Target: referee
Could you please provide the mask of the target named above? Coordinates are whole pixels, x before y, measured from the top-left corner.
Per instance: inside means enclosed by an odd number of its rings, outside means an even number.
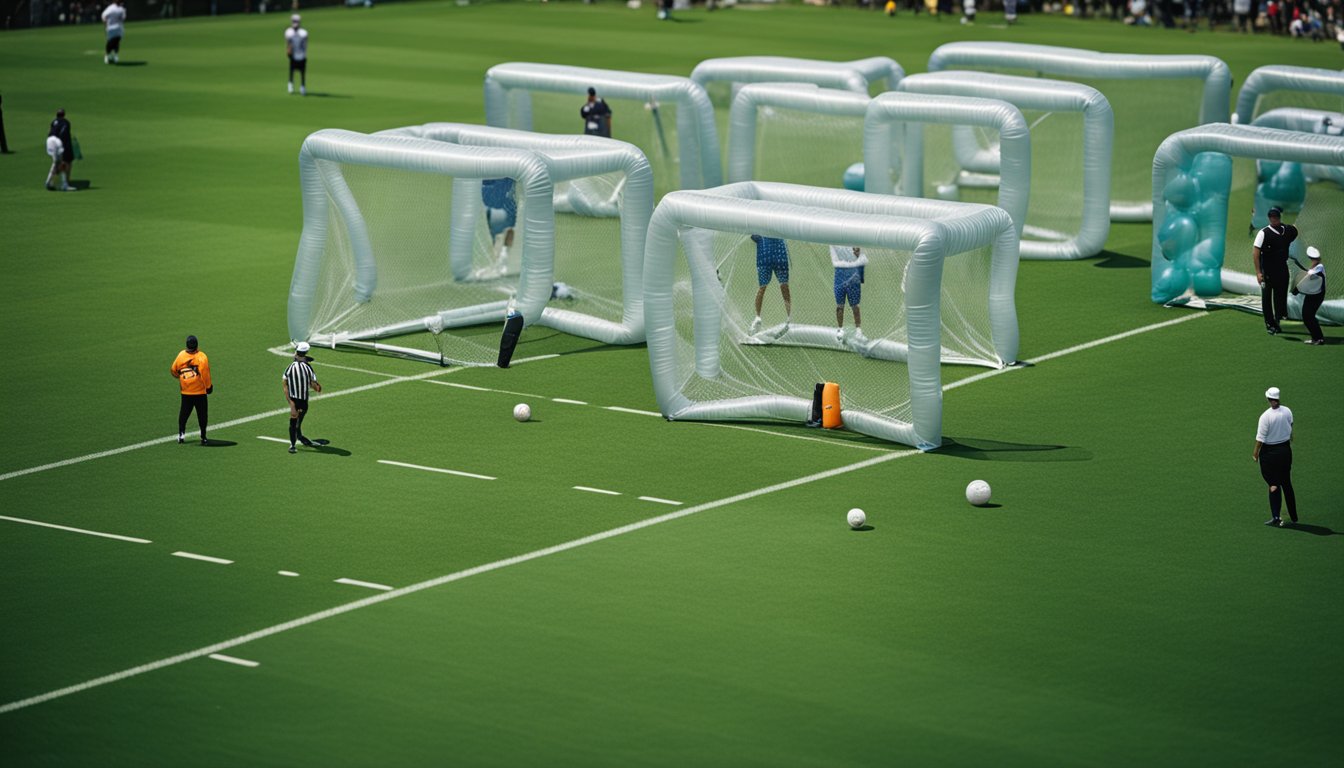
[[[1288,267],[1289,249],[1299,232],[1295,227],[1281,223],[1282,209],[1276,206],[1269,209],[1267,213],[1269,224],[1257,232],[1253,246],[1253,259],[1257,280],[1262,288],[1262,311],[1267,332],[1272,336],[1281,333],[1280,320],[1287,315],[1287,301],[1290,279]]]
[[[319,393],[323,390],[310,365],[312,358],[306,355],[310,348],[308,342],[298,342],[294,359],[282,376],[283,388],[290,407],[289,434],[289,453],[296,453],[296,440],[310,447],[315,444],[301,433],[301,425],[308,410],[309,388]]]
[[[1253,460],[1258,461],[1262,477],[1269,487],[1269,500],[1272,517],[1265,525],[1279,527],[1283,525],[1280,515],[1281,501],[1285,500],[1290,518],[1294,524],[1298,522],[1294,491],[1291,480],[1292,455],[1291,446],[1293,415],[1290,409],[1280,404],[1280,388],[1271,387],[1264,393],[1270,407],[1259,417]]]

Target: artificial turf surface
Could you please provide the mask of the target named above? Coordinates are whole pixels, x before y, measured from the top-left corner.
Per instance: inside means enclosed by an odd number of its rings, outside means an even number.
[[[529,60],[685,75],[705,57],[766,53],[840,60],[887,54],[917,73],[937,45],[955,39],[1002,39],[1144,53],[1213,53],[1228,62],[1238,84],[1258,65],[1280,63],[1339,68],[1339,49],[1275,38],[1128,28],[1106,22],[1029,16],[1012,29],[866,12],[793,6],[686,12],[676,24],[654,24],[649,9],[552,4],[411,4],[304,12],[313,36],[310,98],[285,95],[280,15],[131,23],[119,67],[102,66],[99,27],[67,27],[0,34],[0,85],[12,155],[0,156],[1,313],[0,515],[151,540],[147,545],[0,520],[0,706],[189,652],[384,592],[333,581],[348,578],[401,588],[682,510],[692,515],[401,596],[221,651],[261,664],[250,669],[200,657],[0,714],[0,761],[7,765],[333,765],[1338,764],[1344,700],[1339,425],[1344,423],[1340,349],[1265,337],[1255,316],[1225,311],[1195,317],[1148,303],[1150,226],[1114,225],[1104,256],[1073,263],[1022,263],[1017,296],[1025,360],[1182,316],[1186,321],[948,390],[944,400],[945,449],[921,456],[869,439],[762,423],[729,429],[603,409],[655,410],[644,348],[616,349],[538,329],[525,336],[519,357],[560,354],[509,369],[439,370],[401,360],[326,351],[316,364],[331,397],[315,400],[309,432],[333,439],[332,450],[286,455],[281,414],[215,429],[216,451],[166,442],[38,472],[12,473],[170,435],[178,399],[166,369],[186,332],[200,336],[217,381],[210,408],[215,425],[278,410],[285,298],[301,221],[295,158],[304,135],[329,126],[364,131],[442,120],[482,121],[481,76],[495,62]],[[1264,487],[1249,457],[1263,389],[1274,384],[1297,414],[1299,529],[1265,529]],[[85,155],[73,174],[89,188],[65,195],[44,192],[41,141],[55,106],[66,107]],[[960,497],[970,479],[990,480],[998,507],[972,509]],[[888,461],[723,503],[728,499],[876,458]],[[499,478],[495,481],[417,471],[378,460],[450,468]],[[872,531],[848,532],[843,515],[851,505],[867,509]],[[534,404],[534,423],[513,423],[509,408],[522,398]],[[235,561],[229,566],[170,556],[181,550]],[[945,367],[945,382],[979,372]]]

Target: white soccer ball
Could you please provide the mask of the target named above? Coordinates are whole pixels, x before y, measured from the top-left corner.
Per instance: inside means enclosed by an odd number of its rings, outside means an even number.
[[[529,405],[525,403],[518,403],[513,410],[513,417],[520,422],[525,422],[529,420],[531,416],[531,410]]]
[[[974,480],[968,484],[965,494],[967,501],[971,504],[977,506],[982,506],[988,503],[991,497],[991,487],[986,481],[980,480]]]
[[[847,521],[851,528],[856,529],[862,528],[866,522],[866,515],[862,509],[854,508],[847,513]]]

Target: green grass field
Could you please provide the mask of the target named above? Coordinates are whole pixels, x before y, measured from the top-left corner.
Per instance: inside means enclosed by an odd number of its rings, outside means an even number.
[[[0,156],[0,429],[0,765],[33,765],[1339,765],[1344,699],[1344,496],[1341,331],[1327,328],[1327,347],[1304,347],[1299,323],[1272,339],[1251,314],[1168,310],[1148,302],[1150,225],[1114,225],[1104,257],[1069,263],[1023,262],[1017,292],[1024,366],[947,390],[944,449],[926,455],[851,434],[821,434],[791,425],[665,423],[655,412],[646,352],[529,329],[514,368],[457,370],[350,352],[316,355],[326,395],[315,401],[307,432],[333,440],[332,450],[287,455],[281,392],[286,297],[301,224],[296,157],[304,136],[323,127],[368,131],[440,120],[482,122],[481,76],[494,63],[521,59],[684,75],[705,57],[764,53],[840,60],[887,54],[918,73],[936,46],[956,38],[1018,40],[1116,51],[1217,54],[1240,81],[1264,63],[1340,68],[1338,46],[1031,16],[1012,29],[866,12],[795,6],[688,12],[669,25],[616,5],[427,3],[304,12],[312,36],[311,97],[286,96],[281,14],[129,24],[120,67],[103,66],[98,26],[0,34],[0,92],[12,155]],[[1299,528],[1266,529],[1265,489],[1250,456],[1264,388],[1276,384],[1295,413]],[[174,444],[177,388],[166,369],[190,332],[213,362],[212,450]],[[87,158],[75,165],[78,194],[44,192],[46,124],[65,106]],[[996,507],[970,508],[961,492],[976,477],[993,483]],[[851,533],[843,517],[854,506],[867,510],[872,530]],[[426,472],[381,461],[451,469],[498,479]],[[514,423],[510,407],[532,402],[534,422]],[[945,384],[979,372],[946,367]]]

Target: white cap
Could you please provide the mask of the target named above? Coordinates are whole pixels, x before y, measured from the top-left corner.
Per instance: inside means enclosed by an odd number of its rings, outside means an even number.
[[[1321,260],[1321,255],[1319,249],[1314,246],[1309,246],[1307,249],[1307,254],[1310,259],[1315,260]]]
[[[296,346],[296,353],[306,354],[310,350],[310,346],[308,342],[299,342]],[[1277,394],[1277,390],[1273,391]]]
[[[1275,387],[1271,387],[1265,391],[1265,398],[1272,400],[1280,400],[1280,392],[1279,388]]]
[[[293,14],[291,17],[291,22],[296,23],[300,22],[301,18],[299,14]]]

